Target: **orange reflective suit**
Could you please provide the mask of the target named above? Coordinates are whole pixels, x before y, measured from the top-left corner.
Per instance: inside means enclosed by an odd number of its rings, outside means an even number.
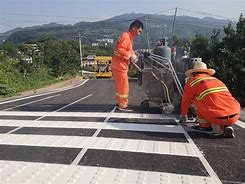
[[[129,91],[128,76],[128,70],[130,62],[129,59],[133,54],[133,42],[134,36],[129,32],[124,32],[120,37],[117,42],[115,46],[114,54],[112,60],[112,64],[111,66],[114,79],[115,83],[115,89],[116,93],[115,94],[116,104],[117,104],[122,108],[127,108],[128,106],[128,95]]]
[[[223,131],[224,126],[230,125],[236,122],[240,115],[240,104],[233,98],[231,94],[223,82],[214,77],[212,77],[206,74],[198,74],[198,75],[188,80],[184,88],[184,93],[182,98],[181,109],[181,114],[186,115],[190,104],[193,103],[196,109],[197,116],[200,120],[200,127],[209,127],[213,124],[219,124]]]

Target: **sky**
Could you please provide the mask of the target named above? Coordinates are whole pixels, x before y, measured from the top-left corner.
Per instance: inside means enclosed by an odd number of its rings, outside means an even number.
[[[2,33],[17,27],[25,27],[50,23],[50,22],[54,22],[62,24],[73,24],[82,21],[94,22],[95,21],[102,20],[126,13],[135,13],[158,14],[174,15],[174,8],[178,7],[177,15],[184,15],[198,17],[212,16],[218,18],[233,20],[238,20],[240,14],[245,12],[245,0],[0,0],[0,33]]]

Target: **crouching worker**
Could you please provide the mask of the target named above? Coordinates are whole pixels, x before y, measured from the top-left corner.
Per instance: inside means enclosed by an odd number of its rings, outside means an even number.
[[[185,85],[181,105],[181,113],[180,122],[185,123],[187,119],[187,115],[188,107],[192,104],[194,105],[199,125],[197,126],[193,126],[190,128],[194,131],[214,134],[215,135],[220,135],[231,138],[234,137],[234,131],[231,125],[237,122],[237,121],[240,116],[240,104],[236,100],[231,94],[225,84],[216,78],[211,76],[216,72],[212,69],[207,69],[206,64],[199,60],[194,64],[194,68],[186,71],[185,73],[189,79]]]

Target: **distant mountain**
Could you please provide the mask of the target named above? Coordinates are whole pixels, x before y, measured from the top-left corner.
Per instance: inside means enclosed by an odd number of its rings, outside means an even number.
[[[64,25],[55,23],[51,23],[38,26],[29,27],[25,28],[17,28],[8,32],[0,34],[0,39],[2,39],[15,43],[25,42],[42,38],[47,37],[58,37],[64,39],[74,39],[79,31],[83,36],[83,44],[90,44],[94,42],[98,39],[104,38],[108,38],[117,39],[118,35],[122,32],[128,29],[129,24],[135,19],[139,19],[145,23],[145,17],[146,17],[148,26],[147,29],[149,33],[149,37],[151,44],[155,44],[157,38],[167,37],[171,37],[173,20],[175,18],[172,16],[136,13],[132,13],[128,14],[124,14],[113,17],[109,19],[95,22],[79,22],[73,25]],[[211,17],[199,18],[187,16],[177,16],[175,24],[175,35],[179,37],[188,37],[193,36],[196,34],[201,34],[207,36],[211,35],[213,29],[221,29],[229,23],[229,20],[217,19]],[[142,42],[146,43],[144,34],[140,38]]]

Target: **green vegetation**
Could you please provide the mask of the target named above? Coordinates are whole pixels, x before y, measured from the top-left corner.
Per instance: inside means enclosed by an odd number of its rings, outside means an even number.
[[[9,43],[5,43],[0,46],[0,98],[10,96],[24,91],[38,88],[63,80],[68,79],[78,74],[79,68],[79,56],[76,57],[77,53],[76,49],[72,47],[73,45],[69,42],[56,39],[49,39],[30,44],[23,43],[15,46]]]
[[[30,42],[28,43],[14,44],[6,42],[0,46],[0,98],[11,96],[19,93],[25,91],[39,88],[59,81],[66,80],[75,76],[79,74],[80,66],[80,60],[79,49],[77,41],[72,40],[68,41],[59,39],[53,37],[51,38],[44,38],[37,41]],[[111,55],[113,51],[113,47],[101,47],[97,48],[91,47],[83,47],[83,55],[85,58],[88,54],[105,55]]]
[[[245,78],[244,80],[245,72],[245,50],[244,46],[245,40],[245,20],[241,14],[235,30],[229,23],[224,29],[225,36],[221,38],[221,30],[214,30],[212,36],[209,38],[199,34],[193,38],[185,39],[181,39],[175,38],[175,46],[176,44],[183,54],[183,50],[188,50],[187,46],[190,47],[190,57],[201,57],[206,64],[210,67],[216,70],[215,76],[222,80],[228,87],[232,93],[240,102],[245,107]]]

